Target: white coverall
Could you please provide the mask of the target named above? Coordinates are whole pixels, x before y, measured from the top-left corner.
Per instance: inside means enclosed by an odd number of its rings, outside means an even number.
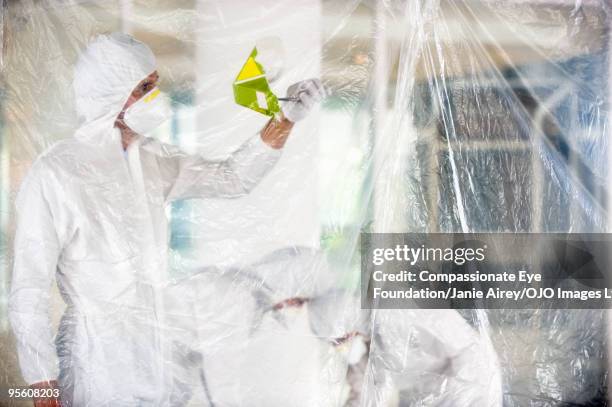
[[[502,407],[502,392],[501,371],[497,357],[486,337],[478,334],[457,311],[449,309],[381,309],[373,311],[371,330],[373,334],[363,392],[362,406],[376,406],[387,405],[400,397],[403,405],[437,407]]]
[[[120,134],[114,126],[115,119],[134,87],[156,69],[154,56],[147,46],[122,33],[97,37],[82,54],[75,69],[74,85],[78,112],[84,121],[73,137],[55,144],[36,160],[23,183],[17,199],[18,221],[15,242],[14,270],[9,305],[10,318],[17,341],[19,360],[25,380],[32,383],[59,378],[64,406],[171,406],[168,373],[172,371],[161,292],[166,280],[167,234],[166,205],[173,200],[189,198],[235,198],[251,191],[279,158],[280,152],[269,147],[256,134],[224,162],[210,162],[198,156],[186,155],[176,148],[143,136],[129,146],[125,159]],[[55,278],[67,305],[54,346],[49,314],[50,286]]]
[[[330,342],[321,340],[312,330],[309,321],[309,302],[322,290],[326,290],[330,271],[319,251],[303,248],[287,248],[270,253],[257,263],[229,269],[210,268],[179,282],[167,292],[168,316],[173,322],[175,340],[173,344],[177,361],[177,386],[194,390],[194,404],[200,406],[325,406],[341,406],[348,390],[344,384],[346,366],[336,353]],[[200,377],[195,379],[193,365],[200,369]],[[302,299],[304,303],[290,304],[284,301]],[[200,400],[197,393],[204,393]],[[195,391],[199,386],[204,391]]]
[[[374,319],[368,310],[361,310],[359,296],[340,288],[320,251],[304,248],[288,248],[273,252],[254,264],[229,269],[209,268],[171,286],[166,303],[172,327],[177,386],[185,389],[184,396],[188,399],[198,386],[204,394],[197,406],[369,406],[396,405],[401,391],[402,401],[417,406],[476,406],[497,407],[501,405],[501,384],[499,364],[494,351],[487,347],[482,337],[454,310],[376,310]],[[194,370],[200,369],[200,377],[193,380]]]

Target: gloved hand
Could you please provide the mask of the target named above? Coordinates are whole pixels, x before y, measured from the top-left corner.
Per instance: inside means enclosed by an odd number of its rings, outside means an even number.
[[[285,102],[282,108],[284,116],[290,121],[294,123],[304,118],[315,104],[321,101],[326,95],[325,88],[319,79],[310,79],[298,82],[290,86],[286,91],[287,98],[295,98],[298,100]]]

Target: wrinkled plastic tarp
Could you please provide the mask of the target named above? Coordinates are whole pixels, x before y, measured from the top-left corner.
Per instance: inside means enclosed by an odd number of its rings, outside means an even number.
[[[164,343],[140,350],[139,368],[163,365],[164,378],[147,384],[145,375],[115,392],[112,405],[387,406],[512,406],[601,405],[606,402],[607,358],[606,310],[361,310],[359,306],[359,232],[607,232],[610,5],[605,1],[452,0],[384,1],[152,1],[119,1],[4,1],[2,20],[2,110],[0,219],[2,226],[0,297],[0,387],[25,385],[17,361],[14,335],[7,318],[15,226],[15,196],[34,160],[58,141],[72,137],[78,124],[71,82],[76,57],[96,34],[124,30],[150,46],[157,57],[161,88],[171,97],[172,119],[154,132],[155,138],[211,160],[223,159],[264,126],[267,118],[234,103],[232,84],[246,57],[256,45],[272,91],[281,98],[289,84],[319,76],[332,94],[306,120],[297,124],[276,166],[249,196],[236,199],[180,200],[165,208],[170,225],[166,276],[157,284],[163,294],[163,320],[146,311],[113,342],[129,343],[144,332],[163,331]],[[86,372],[84,386],[103,383],[105,375],[119,374],[111,354]],[[52,314],[54,336],[65,305],[56,292],[43,306]],[[56,341],[61,352],[72,346],[73,331],[61,328]],[[135,387],[156,395],[133,404],[123,397]],[[92,353],[109,345],[107,336],[87,338]],[[91,284],[113,285],[102,272]],[[152,401],[162,393],[173,395],[162,404]]]

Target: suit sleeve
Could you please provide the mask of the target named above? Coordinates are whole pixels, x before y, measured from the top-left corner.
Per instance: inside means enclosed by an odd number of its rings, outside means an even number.
[[[169,187],[166,196],[166,201],[193,198],[236,198],[250,193],[255,187],[274,166],[278,160],[281,154],[280,150],[272,148],[263,142],[259,133],[246,142],[225,160],[221,161],[210,161],[198,155],[191,155],[180,152],[171,153],[162,163],[161,167],[162,175],[168,182]]]
[[[16,203],[17,217],[17,226],[14,244],[14,259],[12,280],[9,301],[9,316],[17,342],[17,348],[20,366],[24,378],[28,384],[55,379],[58,375],[58,361],[54,345],[50,316],[50,289],[54,278],[60,251],[60,247],[50,208],[44,192],[44,180],[40,179],[44,172],[39,164],[35,164],[22,184]]]

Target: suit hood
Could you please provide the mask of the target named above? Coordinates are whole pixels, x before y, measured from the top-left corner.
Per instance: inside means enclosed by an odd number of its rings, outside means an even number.
[[[81,124],[85,126],[93,122],[104,120],[114,120],[121,110],[125,102],[136,85],[156,69],[156,62],[155,57],[150,48],[143,43],[126,34],[120,33],[114,33],[107,35],[100,35],[91,41],[79,57],[74,69],[74,79],[73,84],[76,108]]]

